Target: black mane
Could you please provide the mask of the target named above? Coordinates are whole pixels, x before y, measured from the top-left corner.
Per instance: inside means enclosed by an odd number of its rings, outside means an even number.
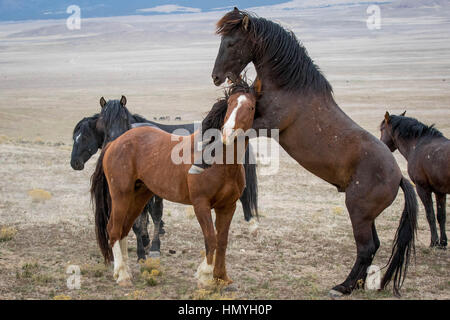
[[[99,114],[97,113],[90,117],[86,117],[80,120],[76,125],[73,131],[73,135],[74,137],[75,133],[79,131],[84,124],[89,124],[92,120],[92,122],[96,122],[98,120],[99,116]]]
[[[133,114],[132,116],[134,121],[136,122],[134,123],[145,123],[150,121],[138,114]]]
[[[249,40],[255,45],[255,59],[258,65],[268,65],[272,72],[271,78],[275,81],[277,85],[288,90],[306,90],[310,89],[328,94],[332,94],[332,87],[309,56],[306,49],[298,40],[292,31],[287,30],[278,24],[245,11],[233,10],[225,15],[217,24],[216,32],[221,35],[225,35],[229,34],[242,26],[242,20],[247,15],[249,19]]]
[[[420,122],[414,118],[397,115],[391,115],[389,118],[389,124],[391,125],[393,133],[397,135],[402,138],[407,139],[425,137],[443,137],[443,134],[439,130],[434,127],[434,124],[428,126]]]
[[[100,114],[100,118],[103,123],[104,127],[105,137],[104,144],[105,144],[115,139],[131,128],[131,123],[133,116],[126,107],[121,104],[119,100],[109,100],[102,110]]]
[[[209,129],[221,129],[225,118],[228,106],[228,99],[231,95],[239,92],[248,93],[254,93],[254,89],[251,85],[250,87],[244,79],[234,84],[224,91],[224,97],[219,99],[214,105],[202,122],[202,135]]]

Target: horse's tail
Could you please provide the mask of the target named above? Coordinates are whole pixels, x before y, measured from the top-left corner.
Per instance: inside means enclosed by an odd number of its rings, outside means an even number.
[[[103,161],[104,155],[109,146],[103,147],[103,149],[97,162],[96,168],[91,178],[91,201],[94,207],[96,231],[97,242],[104,258],[106,264],[113,260],[113,256],[111,248],[109,244],[109,239],[107,231],[107,226],[110,214],[111,204],[111,199],[107,182],[103,167]]]
[[[415,256],[415,238],[417,231],[417,222],[418,204],[414,189],[411,183],[406,178],[402,177],[400,184],[405,196],[405,205],[395,237],[391,256],[388,263],[388,268],[381,282],[381,288],[385,289],[393,277],[393,286],[394,294],[399,296],[400,295],[399,291],[405,279],[410,259],[411,251]]]
[[[246,182],[246,186],[240,199],[242,203],[245,219],[246,221],[250,221],[253,216],[258,217],[258,189],[257,182],[256,163],[250,143],[246,150],[244,167]]]

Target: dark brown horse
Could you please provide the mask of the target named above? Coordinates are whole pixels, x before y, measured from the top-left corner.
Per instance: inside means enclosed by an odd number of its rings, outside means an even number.
[[[236,206],[236,202],[243,192],[245,185],[244,169],[238,157],[235,140],[237,129],[248,130],[252,125],[256,100],[252,88],[236,86],[232,90],[232,94],[226,99],[220,100],[206,118],[211,125],[211,129],[223,129],[222,136],[223,161],[233,151],[234,159],[232,164],[214,163],[200,174],[190,174],[189,170],[194,160],[194,142],[200,131],[186,137],[172,135],[159,129],[151,127],[139,127],[128,131],[106,146],[100,155],[92,181],[91,193],[95,207],[97,238],[101,250],[107,263],[114,258],[114,276],[120,285],[130,284],[130,274],[127,263],[127,235],[134,222],[149,199],[154,195],[173,202],[192,205],[203,232],[207,256],[197,270],[198,282],[204,285],[214,278],[222,280],[227,284],[232,282],[227,275],[225,265],[225,254],[227,245],[229,228]],[[176,164],[173,160],[173,152],[175,148],[185,155],[189,149],[189,163]],[[215,209],[216,216],[215,231],[210,209]],[[109,188],[111,204],[106,200],[105,192]]]
[[[299,164],[314,174],[337,187],[338,191],[346,193],[346,204],[351,220],[356,243],[357,257],[354,265],[346,280],[332,289],[329,294],[333,297],[351,293],[354,288],[365,280],[367,271],[380,244],[375,227],[375,218],[395,200],[400,186],[404,191],[406,203],[397,232],[389,266],[381,284],[383,289],[394,276],[394,290],[397,294],[406,273],[410,254],[414,247],[414,236],[416,231],[417,203],[413,186],[404,178],[393,156],[381,141],[362,128],[346,115],[334,101],[331,86],[308,55],[305,48],[299,43],[294,34],[275,23],[235,8],[224,16],[217,24],[217,33],[222,37],[212,76],[215,85],[220,85],[228,78],[234,81],[249,63],[253,62],[257,72],[257,78],[262,82],[262,95],[258,101],[253,125],[253,129],[279,129],[279,143]]]
[[[386,111],[385,118],[380,125],[381,139],[389,148],[393,152],[397,149],[405,157],[408,162],[408,173],[412,181],[415,183],[417,192],[424,206],[431,233],[431,247],[438,246],[444,249],[447,245],[447,238],[445,230],[446,216],[446,194],[450,194],[450,140],[443,136],[443,134],[433,126],[427,126],[413,118],[405,117],[406,110],[402,115],[390,115]],[[437,205],[437,218],[440,228],[440,241],[438,237],[433,206],[432,193],[435,194]]]

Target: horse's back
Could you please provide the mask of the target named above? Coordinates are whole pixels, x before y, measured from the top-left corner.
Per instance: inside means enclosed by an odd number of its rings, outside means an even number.
[[[450,193],[450,140],[443,138],[431,140],[427,143],[420,144],[413,156],[408,162],[408,171],[411,178],[415,183],[431,189],[432,191],[444,193]]]

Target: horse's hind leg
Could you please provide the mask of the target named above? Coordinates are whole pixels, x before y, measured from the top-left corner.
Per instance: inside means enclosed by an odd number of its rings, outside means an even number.
[[[350,273],[344,282],[334,287],[329,293],[333,296],[339,296],[343,294],[349,294],[358,286],[362,287],[367,274],[367,269],[371,264],[376,251],[376,247],[372,230],[373,221],[355,221],[352,219],[353,232],[357,246],[357,256],[356,261]]]
[[[149,251],[149,257],[160,257],[160,233],[163,211],[163,199],[155,195],[152,200],[151,209],[150,213],[153,221],[154,227],[153,238],[151,243],[151,247]]]
[[[127,253],[123,250],[124,242],[123,240],[128,235],[123,233],[123,227],[127,220],[127,215],[131,206],[133,194],[131,193],[119,193],[117,192],[111,196],[112,202],[111,216],[107,226],[110,244],[111,245],[114,258],[114,277],[119,285],[127,285],[130,283],[131,277],[128,271],[127,260],[128,260]]]
[[[126,286],[130,284],[131,282],[131,277],[129,273],[128,267],[126,263],[124,258],[123,253],[121,246],[121,240],[115,242],[112,248],[112,250],[114,258],[114,278],[119,285],[123,285]]]
[[[146,202],[147,202],[151,195],[147,188],[143,187],[138,190],[126,192],[118,192],[112,193],[112,207],[110,220],[107,227],[110,241],[113,249],[114,261],[114,277],[119,285],[129,285],[131,282],[131,275],[128,266],[127,236],[134,222],[142,211]]]
[[[439,244],[439,240],[437,232],[436,224],[435,219],[435,215],[433,206],[432,193],[421,186],[420,185],[416,185],[417,194],[418,194],[425,208],[427,220],[429,224],[431,236],[431,240],[430,247],[433,247],[438,245]]]
[[[440,228],[440,243],[439,243],[442,248],[445,248],[447,245],[447,238],[445,229],[446,219],[446,194],[444,194],[436,193],[437,211],[437,218]]]
[[[125,236],[127,236],[132,226],[136,224],[136,222],[141,222],[141,229],[147,228],[146,223],[147,218],[146,217],[146,212],[143,210],[148,200],[152,195],[150,191],[144,186],[142,186],[137,190],[135,190],[133,200],[130,205],[128,214],[123,224],[122,233]],[[135,220],[139,217],[138,221]],[[141,231],[142,236],[142,230]]]
[[[357,257],[354,265],[350,273],[344,282],[334,287],[330,292],[331,297],[337,297],[343,294],[350,294],[352,290],[358,287],[363,287],[367,274],[367,269],[371,264],[377,250],[380,244],[374,222],[375,218],[388,206],[392,203],[397,193],[394,190],[394,185],[377,185],[369,185],[363,186],[359,183],[353,183],[346,189],[346,204],[350,217],[357,249]]]

